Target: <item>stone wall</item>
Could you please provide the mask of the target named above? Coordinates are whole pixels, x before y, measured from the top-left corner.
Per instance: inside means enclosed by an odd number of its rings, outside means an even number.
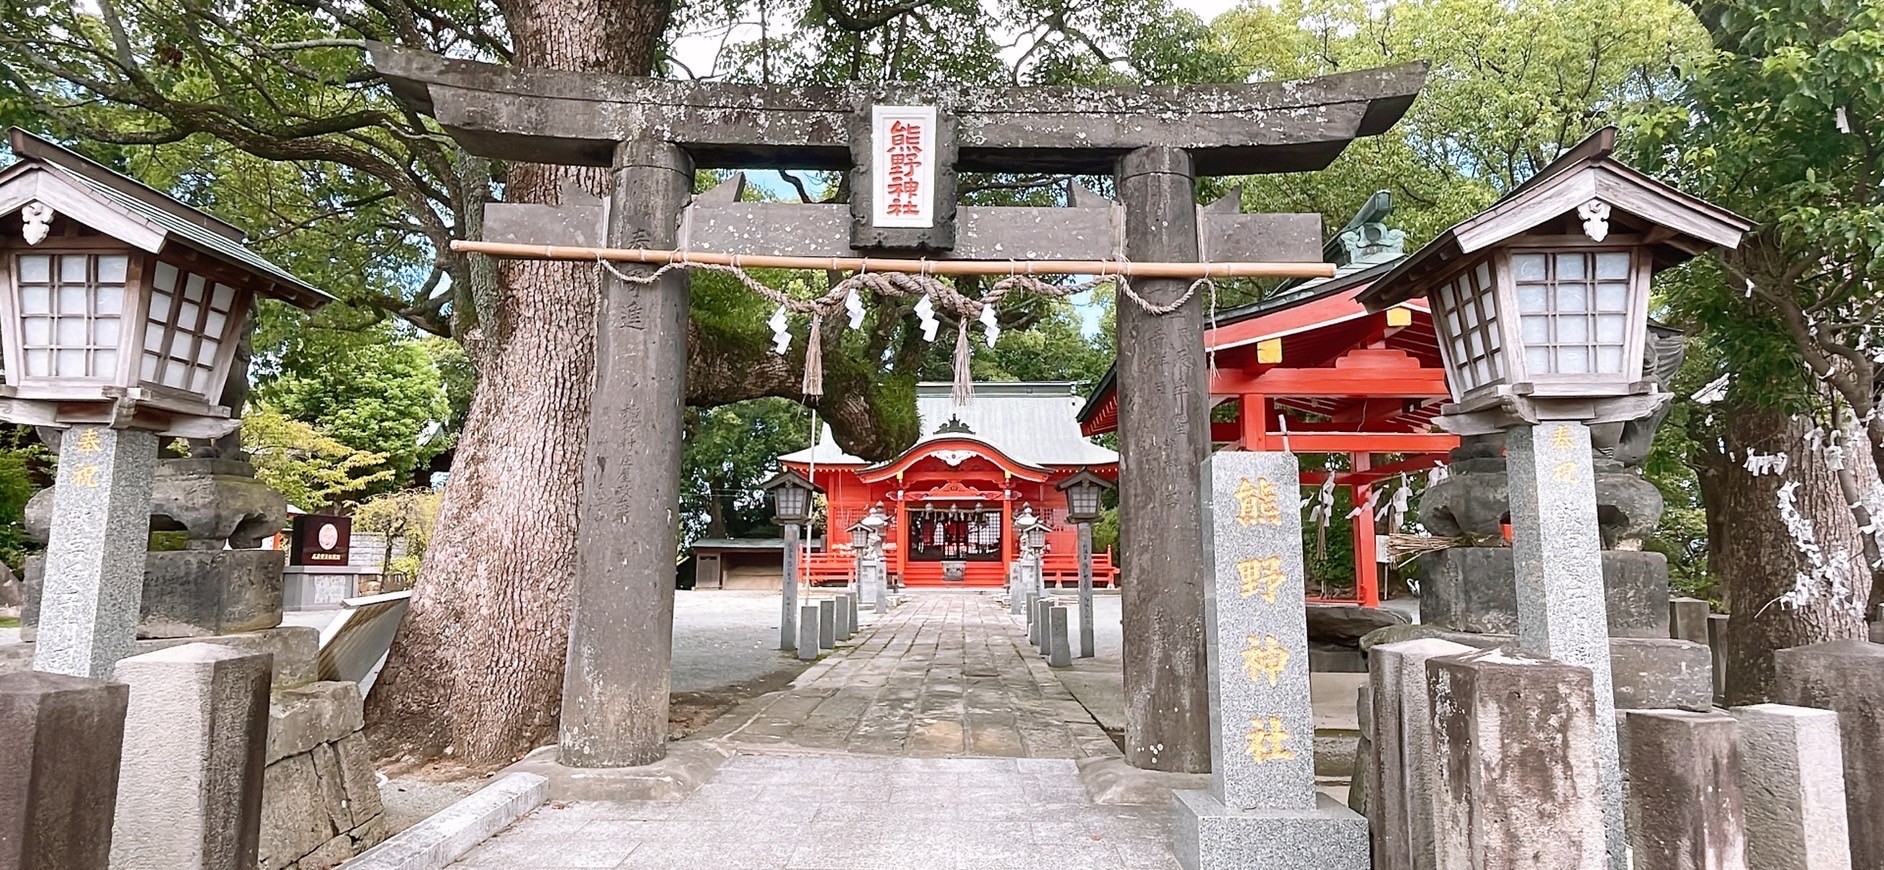
[[[362,733],[362,701],[357,685],[350,682],[318,682],[277,692],[271,705],[259,861],[260,870],[327,870],[387,838],[387,829],[374,769]]]
[[[264,870],[327,870],[385,839],[387,831],[374,770],[362,734],[362,699],[356,683],[314,680],[317,630],[306,627],[282,627],[261,631],[194,639],[138,640],[139,653],[192,642],[209,643],[274,654],[258,867]],[[0,644],[0,673],[31,669],[33,643]]]

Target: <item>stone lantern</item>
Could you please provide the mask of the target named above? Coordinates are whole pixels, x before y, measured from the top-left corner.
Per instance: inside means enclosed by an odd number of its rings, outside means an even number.
[[[1079,584],[1079,657],[1092,657],[1095,653],[1092,589],[1093,559],[1092,524],[1101,516],[1103,492],[1116,487],[1113,482],[1085,468],[1057,485],[1068,496],[1068,517],[1077,525]]]
[[[871,507],[867,514],[851,528],[853,550],[858,562],[858,587],[860,604],[869,605],[879,613],[888,611],[888,587],[883,558],[883,548],[888,520],[880,502]]]
[[[242,231],[54,144],[15,129],[9,143],[20,160],[0,173],[0,361],[6,374],[0,389],[0,420],[61,429],[57,481],[51,493],[34,665],[36,670],[100,677],[133,648],[143,595],[144,554],[152,513],[152,485],[160,437],[217,438],[240,425],[221,398],[251,313],[261,296],[312,309],[332,299],[244,247]]]
[[[811,519],[813,495],[824,491],[810,480],[787,468],[760,485],[760,490],[768,495],[773,505],[775,518],[783,530],[783,552],[781,582],[782,599],[780,650],[796,650],[798,646],[797,623],[798,609],[797,605],[800,556],[800,528]]]
[[[1058,484],[1057,488],[1066,493],[1068,504],[1068,518],[1077,523],[1090,524],[1100,517],[1102,509],[1101,500],[1104,492],[1116,487],[1111,481],[1086,469],[1082,470]]]
[[[1429,299],[1454,401],[1443,408],[1440,426],[1466,436],[1504,434],[1519,644],[1532,651],[1592,670],[1599,723],[1612,719],[1614,699],[1591,427],[1648,418],[1670,399],[1655,378],[1644,377],[1650,276],[1714,248],[1734,247],[1752,224],[1744,218],[1668,187],[1614,159],[1615,129],[1606,127],[1578,145],[1485,211],[1453,227],[1399,263],[1358,298],[1374,312],[1419,296]],[[1623,868],[1626,855],[1615,730],[1597,727],[1611,865]]]

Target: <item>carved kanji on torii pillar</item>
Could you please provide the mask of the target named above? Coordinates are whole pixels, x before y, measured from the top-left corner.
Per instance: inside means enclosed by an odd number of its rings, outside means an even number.
[[[834,257],[912,250],[939,259],[1320,262],[1320,216],[1240,214],[1234,203],[1198,208],[1193,191],[1197,176],[1291,172],[1324,168],[1355,138],[1382,133],[1400,118],[1424,83],[1425,67],[1418,64],[1289,82],[1155,87],[783,87],[691,82],[502,67],[375,45],[371,62],[408,106],[432,116],[470,153],[498,159],[612,167],[615,185],[608,206],[566,197],[563,206],[494,206],[487,215],[487,241]],[[627,766],[653,762],[664,754],[673,597],[674,511],[649,508],[678,502],[688,280],[675,271],[642,288],[607,279],[598,312],[597,367],[589,451],[579,513],[578,556],[560,759],[577,767]],[[1202,599],[1204,576],[1200,465],[1209,448],[1209,400],[1201,348],[1203,304],[1195,295],[1161,316],[1129,303],[1118,306],[1122,565],[1126,648],[1127,758],[1140,767],[1201,772],[1210,768]],[[1120,201],[1073,202],[1071,208],[958,207],[953,178],[960,171],[1114,175]],[[689,199],[694,168],[851,171],[852,202],[830,205],[738,202],[737,182]],[[1185,297],[1188,280],[1137,278],[1131,286],[1145,302],[1162,307]]]

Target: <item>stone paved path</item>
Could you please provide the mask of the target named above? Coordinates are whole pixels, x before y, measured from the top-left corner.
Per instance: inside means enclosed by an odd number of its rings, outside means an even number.
[[[729,740],[747,747],[782,746],[880,755],[1069,758],[1117,753],[1117,747],[1027,643],[1025,626],[990,595],[956,592],[918,593],[853,639],[853,645],[818,662],[795,681],[790,691],[731,713],[700,736]]]
[[[463,868],[762,870],[1003,870],[1167,870],[1178,867],[1168,848],[1168,806],[1099,806],[1092,803],[1077,774],[1076,758],[1118,754],[1110,740],[1026,643],[1025,626],[987,595],[928,591],[876,621],[870,614],[854,640],[811,667],[786,691],[748,702],[694,737],[737,749],[710,781],[679,802],[586,802],[544,806],[477,848],[455,866]]]

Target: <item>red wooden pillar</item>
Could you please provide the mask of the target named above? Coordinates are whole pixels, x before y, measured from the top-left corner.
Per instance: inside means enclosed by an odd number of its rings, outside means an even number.
[[[1355,484],[1351,493],[1352,502],[1359,511],[1353,521],[1353,545],[1356,580],[1356,595],[1363,606],[1376,608],[1379,604],[1379,566],[1377,560],[1374,513],[1366,504],[1372,487],[1364,484]],[[1352,470],[1358,472],[1371,468],[1371,454],[1367,453],[1350,454]]]
[[[1248,451],[1263,451],[1270,450],[1268,434],[1270,422],[1274,415],[1270,400],[1263,394],[1241,394],[1239,401],[1239,422],[1241,429],[1242,449]]]

